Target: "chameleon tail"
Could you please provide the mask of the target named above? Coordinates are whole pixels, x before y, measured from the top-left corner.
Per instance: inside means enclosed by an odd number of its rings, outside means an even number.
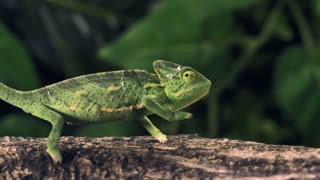
[[[23,102],[25,102],[23,95],[24,93],[23,91],[19,91],[14,89],[7,86],[2,83],[0,83],[0,99],[1,99],[6,102],[15,106],[22,108]]]

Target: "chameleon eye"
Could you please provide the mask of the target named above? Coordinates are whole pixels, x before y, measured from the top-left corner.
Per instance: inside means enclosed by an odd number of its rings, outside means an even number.
[[[189,70],[188,70],[184,72],[182,76],[182,80],[186,83],[188,84],[193,82],[195,79],[196,75],[193,71]]]

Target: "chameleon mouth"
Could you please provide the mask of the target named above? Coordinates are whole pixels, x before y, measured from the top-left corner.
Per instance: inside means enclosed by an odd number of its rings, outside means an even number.
[[[209,95],[208,94],[210,90],[211,84],[210,80],[208,80],[202,83],[200,83],[195,87],[191,87],[187,89],[184,90],[177,95],[175,96],[179,96],[183,94],[186,94],[186,97],[183,98],[187,99],[191,99],[192,100],[186,102],[182,102],[181,101],[180,106],[176,106],[177,109],[173,109],[172,111],[178,111],[187,107],[195,103],[207,95]],[[190,95],[190,91],[193,92],[200,92],[196,94],[200,94],[198,96],[192,95],[192,92]]]
[[[192,101],[184,106],[181,107],[175,110],[176,111],[178,111],[192,105],[193,104],[197,102],[204,97],[209,94],[209,90],[207,91],[203,94]]]
[[[208,95],[209,91],[205,92],[204,94],[197,98],[187,105],[188,106],[189,106],[197,102],[201,99],[207,95]]]

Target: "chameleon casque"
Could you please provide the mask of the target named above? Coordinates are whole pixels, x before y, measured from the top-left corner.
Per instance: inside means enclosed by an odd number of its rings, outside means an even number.
[[[156,114],[166,120],[171,121],[175,121],[192,118],[192,113],[179,111],[192,104],[208,94],[211,84],[209,80],[201,74],[190,67],[181,65],[166,61],[158,60],[153,63],[153,65],[156,75],[143,70],[124,70],[98,73],[81,76],[69,79],[39,89],[28,91],[19,91],[8,87],[0,82],[0,99],[22,109],[26,112],[51,123],[52,129],[48,137],[47,146],[47,151],[55,163],[59,163],[63,160],[58,146],[58,142],[65,122],[79,124],[105,122],[119,120],[138,120],[150,134],[160,142],[163,143],[167,141],[166,135],[160,132],[152,123],[147,116],[152,114]]]

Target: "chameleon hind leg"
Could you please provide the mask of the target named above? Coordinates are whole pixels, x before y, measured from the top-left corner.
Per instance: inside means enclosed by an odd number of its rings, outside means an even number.
[[[56,163],[61,163],[62,159],[62,156],[59,149],[58,144],[61,133],[64,123],[64,118],[58,113],[42,105],[39,107],[37,107],[37,111],[33,113],[31,110],[31,112],[34,116],[38,117],[51,123],[52,127],[51,131],[48,137],[47,144],[47,152],[51,157],[55,164]]]

